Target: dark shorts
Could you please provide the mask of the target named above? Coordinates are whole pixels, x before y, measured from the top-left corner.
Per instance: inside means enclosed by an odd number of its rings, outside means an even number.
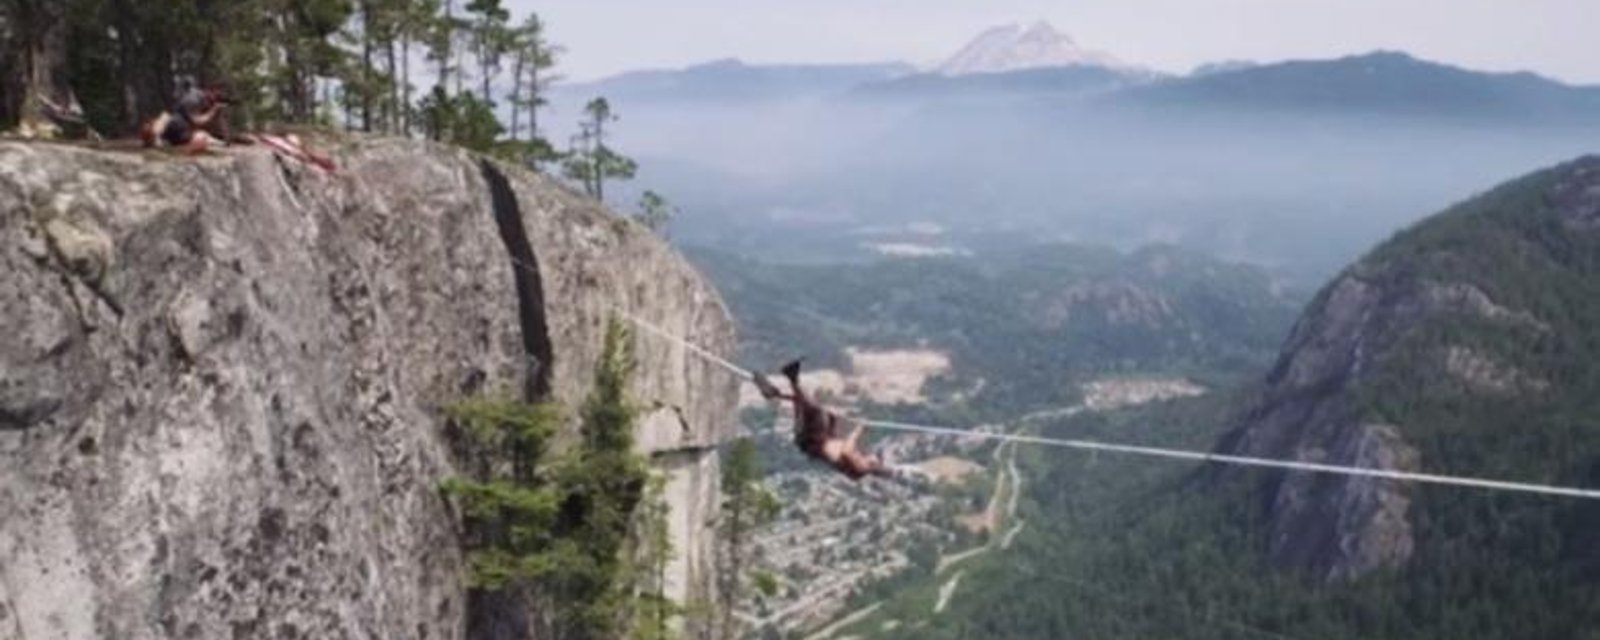
[[[836,418],[825,410],[814,405],[804,405],[796,404],[796,444],[806,454],[819,458],[823,457],[823,446],[827,440],[837,437]]]
[[[171,146],[181,146],[189,144],[194,135],[194,129],[189,120],[181,115],[175,115],[169,118],[165,128],[160,133],[161,139]]]

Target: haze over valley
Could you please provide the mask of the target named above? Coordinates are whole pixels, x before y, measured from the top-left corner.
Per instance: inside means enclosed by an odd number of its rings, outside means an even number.
[[[1154,243],[1175,243],[1229,259],[1263,265],[1311,287],[1370,245],[1424,215],[1467,197],[1490,182],[1579,154],[1600,140],[1600,87],[1569,85],[1530,73],[1485,73],[1415,58],[1398,51],[1358,52],[1336,59],[1204,65],[1187,75],[1166,75],[1082,46],[1045,21],[990,29],[933,68],[901,63],[846,65],[749,65],[730,58],[676,70],[629,73],[590,83],[557,86],[553,113],[571,113],[590,96],[606,95],[620,114],[615,143],[643,159],[638,185],[669,194],[684,213],[673,230],[679,243],[719,246],[783,261],[858,259],[910,245],[937,251],[1008,252],[1040,241],[1071,241],[1131,248]]]

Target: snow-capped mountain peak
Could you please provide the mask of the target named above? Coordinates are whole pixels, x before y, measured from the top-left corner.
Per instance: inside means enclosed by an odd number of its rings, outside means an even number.
[[[938,67],[937,72],[946,75],[957,75],[1004,72],[1036,68],[1074,66],[1096,66],[1119,70],[1135,70],[1108,53],[1083,48],[1046,21],[1041,20],[1029,25],[1018,23],[998,26],[986,30]]]

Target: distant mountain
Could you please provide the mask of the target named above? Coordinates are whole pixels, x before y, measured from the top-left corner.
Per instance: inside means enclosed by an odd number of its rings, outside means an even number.
[[[1137,69],[1107,53],[1086,49],[1045,21],[1038,21],[1031,25],[1011,24],[994,27],[983,32],[938,67],[937,73],[951,76],[971,74],[994,73],[1053,67],[1088,66],[1130,72]]]
[[[1196,77],[1220,73],[1238,71],[1254,68],[1261,65],[1257,62],[1245,60],[1226,60],[1222,61],[1205,63],[1197,66],[1191,71],[1190,76]]]
[[[1546,119],[1600,119],[1600,87],[1571,86],[1531,73],[1487,73],[1421,60],[1399,52],[1377,52],[1331,60],[1295,61],[1207,72],[1129,90],[1115,97],[1115,103],[1170,109],[1219,109],[1246,112],[1263,109],[1359,115],[1368,114]]]
[[[1153,76],[1137,75],[1101,66],[1075,65],[1073,66],[1037,68],[1006,72],[953,75],[926,73],[905,76],[862,86],[852,94],[863,97],[904,99],[909,98],[933,100],[969,96],[994,95],[1047,95],[1068,96],[1098,94],[1151,81]]]
[[[599,96],[630,102],[651,101],[678,102],[776,100],[819,96],[842,91],[860,85],[883,81],[913,72],[912,66],[901,63],[842,64],[747,64],[735,59],[725,59],[674,70],[652,70],[629,72],[592,82],[557,86],[556,94],[577,99]]]
[[[905,63],[839,64],[747,64],[730,58],[673,70],[634,71],[593,82],[556,86],[552,96],[554,103],[571,106],[601,95],[636,107],[639,103],[729,105],[839,96],[928,100],[989,95],[1095,96],[1106,114],[1163,113],[1255,115],[1263,111],[1337,117],[1390,116],[1511,121],[1538,124],[1600,123],[1600,86],[1572,86],[1528,72],[1504,73],[1481,72],[1418,59],[1400,52],[1378,52],[1327,60],[1311,60],[1261,64],[1233,61],[1202,65],[1186,76],[1173,77],[1126,64],[1107,55],[1081,49],[1045,22],[1030,26],[1010,25],[987,31],[934,72],[920,73]]]

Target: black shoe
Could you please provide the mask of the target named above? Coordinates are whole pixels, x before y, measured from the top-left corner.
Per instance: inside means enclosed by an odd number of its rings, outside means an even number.
[[[800,371],[802,359],[796,359],[786,364],[780,369],[786,378],[797,381]]]
[[[780,396],[780,392],[763,373],[757,372],[752,374],[752,381],[764,398],[771,400]]]

